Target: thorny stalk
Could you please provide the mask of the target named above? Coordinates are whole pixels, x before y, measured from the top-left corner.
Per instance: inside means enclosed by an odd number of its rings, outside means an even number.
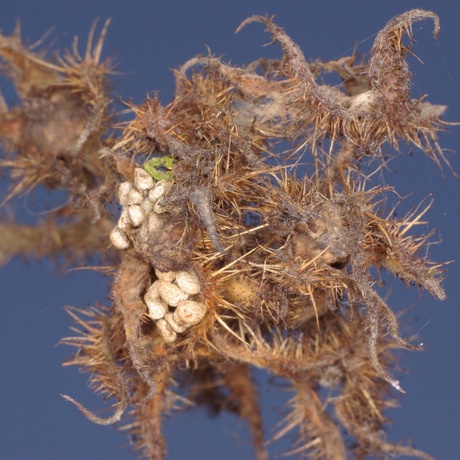
[[[401,142],[413,144],[440,165],[447,162],[436,136],[447,123],[440,118],[446,107],[410,98],[411,75],[405,57],[411,52],[413,22],[433,19],[435,38],[439,32],[439,18],[432,12],[414,9],[391,20],[378,34],[367,61],[354,54],[331,62],[308,62],[299,47],[270,17],[250,16],[237,30],[260,21],[282,49],[281,60],[261,60],[238,69],[211,55],[193,58],[175,73],[176,88],[173,100],[164,107],[155,95],[139,106],[131,104],[132,120],[120,124],[114,113],[107,80],[114,64],[100,59],[108,21],[96,41],[93,25],[84,57],[79,54],[77,40],[70,52],[49,60],[22,45],[18,29],[11,37],[0,36],[0,50],[5,72],[15,84],[21,103],[10,109],[2,102],[0,133],[6,152],[0,166],[10,172],[11,186],[4,204],[41,186],[51,190],[66,190],[68,199],[34,226],[3,222],[0,260],[5,263],[14,256],[59,257],[70,265],[100,258],[113,267],[112,307],[69,308],[76,334],[62,341],[78,350],[65,364],[79,366],[89,373],[92,390],[115,402],[113,415],[103,420],[66,395],[91,421],[101,424],[120,422],[121,429],[132,433],[134,446],[144,458],[163,459],[168,451],[161,429],[165,414],[195,406],[233,413],[248,422],[258,460],[269,458],[253,368],[260,368],[289,383],[293,395],[272,442],[294,431],[296,438],[288,454],[315,459],[337,459],[409,455],[429,460],[427,453],[385,441],[386,409],[394,407],[393,388],[402,391],[394,371],[393,348],[417,348],[401,336],[397,315],[379,294],[372,273],[384,269],[407,284],[427,290],[433,297],[444,299],[441,264],[432,264],[422,252],[429,236],[410,235],[426,210],[399,219],[385,209],[385,199],[394,189],[375,182],[377,175],[365,175],[361,165],[383,167],[388,145],[397,151]],[[335,88],[321,82],[321,72],[337,72],[344,82]],[[282,153],[276,146],[281,140],[291,147]],[[121,216],[112,216],[115,203],[121,205]],[[333,390],[336,397],[326,396],[322,388]]]

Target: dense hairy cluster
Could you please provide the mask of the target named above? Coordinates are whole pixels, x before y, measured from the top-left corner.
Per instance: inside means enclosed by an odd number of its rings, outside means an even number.
[[[9,170],[11,179],[10,191],[0,204],[5,205],[13,199],[30,193],[39,185],[48,190],[64,190],[68,193],[66,202],[58,207],[40,215],[45,216],[38,226],[17,225],[9,219],[1,223],[0,262],[5,263],[14,256],[64,256],[69,263],[88,259],[89,253],[102,252],[108,241],[106,236],[112,225],[111,210],[105,205],[112,200],[112,192],[118,182],[117,172],[114,162],[101,156],[101,150],[113,144],[111,129],[113,118],[110,108],[111,100],[107,90],[107,75],[112,67],[110,61],[100,62],[103,41],[109,24],[106,21],[99,40],[93,48],[94,26],[91,31],[85,55],[81,57],[78,52],[78,40],[74,42],[73,51],[57,57],[54,61],[44,59],[43,53],[37,54],[22,45],[19,26],[11,37],[0,35],[0,56],[4,61],[2,69],[14,82],[21,104],[9,109],[2,97],[0,105],[0,137],[6,154],[0,160],[0,168]]]
[[[443,271],[421,254],[428,237],[410,235],[427,209],[397,219],[392,209],[385,209],[386,197],[394,190],[359,169],[361,164],[384,166],[383,146],[398,148],[401,141],[413,144],[438,163],[447,162],[436,140],[444,107],[410,98],[410,74],[405,58],[412,46],[402,43],[405,35],[411,40],[412,22],[432,18],[437,36],[440,22],[434,13],[415,9],[393,19],[377,36],[368,61],[359,62],[356,55],[329,62],[307,62],[298,46],[270,19],[254,15],[238,28],[261,21],[283,51],[282,60],[261,60],[238,69],[210,55],[193,58],[175,73],[176,89],[172,102],[163,107],[157,97],[150,97],[140,106],[131,105],[133,119],[121,125],[121,136],[107,131],[111,126],[105,77],[111,67],[98,61],[103,35],[92,52],[90,42],[84,60],[75,52],[52,65],[21,46],[17,35],[0,39],[0,54],[6,59],[24,105],[0,114],[0,131],[13,154],[1,164],[11,169],[14,185],[8,199],[38,184],[69,190],[69,202],[32,231],[39,236],[44,227],[62,235],[71,225],[73,238],[97,233],[101,238],[80,243],[81,251],[68,257],[106,256],[110,240],[116,265],[111,292],[112,308],[68,309],[77,324],[76,335],[62,341],[79,349],[66,364],[78,365],[90,373],[93,390],[115,401],[114,414],[104,420],[68,396],[88,418],[103,425],[118,422],[133,435],[134,445],[146,459],[163,459],[167,451],[161,428],[164,415],[175,409],[196,406],[234,413],[248,422],[257,459],[268,459],[262,418],[252,368],[261,368],[289,383],[292,393],[285,417],[274,440],[295,432],[291,454],[299,457],[337,459],[410,455],[427,459],[431,457],[408,446],[390,444],[384,437],[385,409],[393,406],[392,389],[402,390],[395,375],[391,348],[417,349],[400,335],[397,316],[378,292],[375,271],[385,270],[409,285],[414,284],[440,299],[446,298],[440,283]],[[39,254],[66,253],[78,243],[72,240],[59,246],[40,246]],[[322,72],[338,72],[344,83],[335,87],[320,83]],[[34,117],[36,104],[54,111],[54,116]],[[117,202],[122,213],[111,221],[108,211]],[[24,60],[35,70],[26,75]],[[30,246],[15,251],[29,255]]]

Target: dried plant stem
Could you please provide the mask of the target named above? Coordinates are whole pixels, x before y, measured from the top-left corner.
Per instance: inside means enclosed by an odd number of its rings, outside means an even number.
[[[289,385],[293,393],[273,441],[294,434],[288,455],[315,460],[385,458],[406,454],[429,460],[427,453],[385,441],[386,410],[395,406],[392,396],[395,389],[401,392],[393,348],[418,349],[401,337],[399,316],[378,293],[379,271],[384,270],[408,285],[415,285],[441,300],[447,297],[442,287],[443,264],[430,262],[425,251],[430,235],[415,234],[431,203],[400,218],[386,208],[388,197],[396,192],[376,174],[390,162],[390,148],[398,152],[400,143],[415,146],[438,164],[449,165],[436,136],[448,123],[441,118],[446,107],[410,97],[411,76],[406,57],[412,53],[412,23],[429,18],[434,21],[434,38],[439,34],[439,19],[433,12],[415,9],[393,18],[377,35],[369,57],[358,62],[357,54],[326,62],[308,62],[297,44],[269,17],[251,16],[238,27],[237,33],[252,22],[262,22],[283,53],[279,60],[259,60],[244,67],[233,66],[212,55],[194,57],[175,72],[176,86],[173,100],[164,107],[157,96],[149,96],[142,105],[128,104],[133,118],[116,127],[108,81],[113,64],[100,58],[108,20],[96,40],[94,23],[83,56],[77,45],[51,62],[21,44],[18,30],[10,37],[0,36],[0,57],[22,100],[10,110],[0,98],[0,139],[6,147],[0,166],[10,173],[11,186],[2,203],[11,202],[40,186],[50,191],[66,190],[67,204],[43,213],[44,221],[32,226],[1,222],[0,264],[17,255],[62,258],[65,264],[94,262],[95,257],[113,263],[112,307],[68,308],[76,335],[62,341],[78,350],[66,364],[78,365],[90,374],[90,387],[108,400],[115,399],[113,416],[100,418],[69,396],[63,396],[93,422],[106,425],[121,421],[142,456],[151,460],[163,460],[168,452],[162,430],[164,414],[194,406],[218,413],[228,410],[247,422],[257,460],[269,459],[253,368],[260,368]],[[321,73],[336,72],[343,81],[341,85],[326,85]]]

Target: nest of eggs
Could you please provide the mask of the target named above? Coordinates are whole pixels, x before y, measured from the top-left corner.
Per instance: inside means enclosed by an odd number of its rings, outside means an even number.
[[[124,182],[120,184],[118,192],[119,201],[123,208],[117,225],[110,234],[111,243],[118,249],[127,251],[132,245],[141,251],[143,246],[154,239],[160,244],[162,239],[156,235],[162,234],[166,235],[170,228],[168,224],[169,218],[165,217],[175,211],[161,205],[163,195],[170,187],[170,182],[164,180],[156,182],[143,168],[136,168],[134,172],[134,183]],[[156,279],[148,288],[144,296],[148,317],[155,322],[157,328],[164,340],[168,343],[172,343],[177,339],[177,334],[181,334],[200,322],[206,313],[206,307],[199,295],[201,291],[201,285],[194,271],[162,271],[155,267],[154,271]]]

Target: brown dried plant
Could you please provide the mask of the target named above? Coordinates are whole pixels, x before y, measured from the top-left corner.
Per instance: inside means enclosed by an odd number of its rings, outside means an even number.
[[[116,126],[107,82],[113,67],[109,61],[101,61],[101,50],[108,22],[94,45],[94,26],[83,58],[79,55],[76,42],[71,52],[50,60],[22,46],[18,31],[10,37],[0,36],[0,49],[5,71],[16,86],[22,104],[0,113],[0,134],[6,147],[1,166],[11,172],[11,189],[4,203],[39,186],[68,191],[68,202],[33,227],[3,222],[0,253],[3,263],[15,255],[62,255],[69,264],[98,256],[115,264],[111,307],[68,308],[75,322],[74,335],[62,341],[78,350],[65,365],[77,365],[89,373],[92,390],[115,402],[113,416],[100,418],[66,395],[92,421],[102,424],[121,422],[121,429],[129,431],[141,456],[151,459],[164,459],[167,449],[162,432],[163,416],[173,411],[194,406],[232,412],[248,422],[257,459],[269,458],[253,370],[258,367],[289,383],[293,395],[273,441],[293,432],[296,437],[289,454],[300,458],[337,459],[408,455],[426,459],[430,456],[411,447],[392,444],[385,439],[386,409],[395,406],[393,389],[402,391],[394,371],[393,348],[418,349],[401,337],[398,317],[379,293],[375,272],[386,270],[409,285],[415,285],[444,300],[441,265],[429,262],[423,250],[429,237],[412,234],[427,209],[397,219],[385,203],[393,188],[375,182],[378,175],[364,174],[362,165],[384,168],[389,146],[398,152],[401,141],[414,145],[439,164],[448,163],[437,141],[437,134],[447,123],[440,118],[446,107],[411,98],[407,54],[411,54],[413,22],[432,18],[435,38],[439,31],[439,18],[432,12],[414,9],[391,20],[377,36],[368,60],[358,61],[357,54],[328,62],[307,62],[298,46],[268,17],[252,16],[238,28],[260,21],[283,50],[282,60],[260,60],[240,69],[211,55],[195,57],[175,72],[176,86],[173,101],[164,107],[154,95],[139,106],[131,104],[132,120]],[[337,72],[344,84],[334,87],[321,82],[321,72]],[[118,221],[110,213],[117,200],[123,209]],[[109,234],[113,247],[108,258]]]

